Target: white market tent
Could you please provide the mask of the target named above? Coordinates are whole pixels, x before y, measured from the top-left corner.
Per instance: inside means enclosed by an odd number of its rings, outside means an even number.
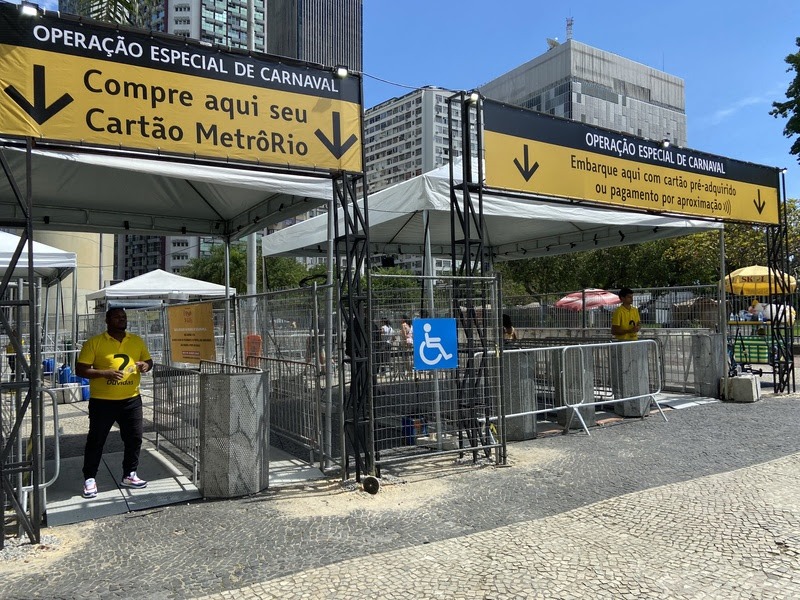
[[[62,280],[74,271],[77,266],[77,261],[75,253],[58,249],[39,242],[33,241],[33,264],[35,276],[42,279],[45,285]],[[20,241],[19,237],[7,232],[0,231],[0,276],[5,275]],[[11,276],[15,278],[28,278],[28,251],[26,243],[21,253],[18,261]]]
[[[108,302],[115,300],[156,300],[160,301],[225,298],[226,292],[225,286],[194,279],[170,273],[158,269],[141,275],[104,288],[87,295],[88,300],[104,300]]]
[[[111,150],[33,148],[32,155],[33,230],[69,230],[106,233],[139,233],[149,235],[197,235],[214,236],[233,241],[273,223],[301,214],[326,203],[333,193],[329,174],[272,172],[266,168],[249,165],[225,165],[225,163],[127,153]],[[18,142],[0,140],[0,147],[19,186],[25,183],[26,153]],[[7,178],[0,175],[0,220],[20,220],[24,217]]]
[[[485,221],[484,240],[495,261],[527,258],[639,243],[656,239],[686,235],[712,229],[722,229],[722,223],[637,212],[627,212],[585,203],[513,197],[484,191],[483,206]],[[449,165],[441,167],[371,195],[369,199],[369,234],[372,253],[425,255],[425,219],[429,221],[430,249],[433,256],[448,256],[451,251],[450,196]],[[327,216],[321,215],[263,237],[263,255],[311,256],[325,255],[328,237]],[[342,217],[339,213],[339,226],[342,231]],[[460,173],[460,165],[455,165],[456,173]]]

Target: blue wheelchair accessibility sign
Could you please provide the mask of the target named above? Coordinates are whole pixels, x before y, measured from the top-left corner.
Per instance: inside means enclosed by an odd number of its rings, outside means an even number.
[[[412,323],[414,351],[414,370],[454,369],[458,367],[458,345],[456,320],[451,318],[440,318],[438,319],[414,319]]]

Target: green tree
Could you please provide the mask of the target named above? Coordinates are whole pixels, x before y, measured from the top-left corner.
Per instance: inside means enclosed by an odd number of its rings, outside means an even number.
[[[213,247],[209,255],[191,260],[181,271],[181,275],[195,279],[225,285],[225,250],[224,245],[220,244]],[[232,245],[230,249],[230,286],[239,292],[244,292],[246,288],[246,253],[237,246]]]
[[[786,118],[787,120],[784,130],[784,135],[789,138],[800,134],[800,50],[785,57],[785,62],[789,65],[787,72],[794,71],[795,75],[786,92],[786,102],[773,102],[773,108],[769,113],[774,116]],[[790,153],[798,157],[800,163],[800,137],[795,139],[790,149]],[[795,41],[799,49],[800,47],[800,36]]]
[[[298,287],[301,280],[309,275],[309,272],[304,265],[292,258],[288,257],[265,257],[264,261],[268,290],[274,290],[285,289]],[[259,285],[263,279],[259,278]]]

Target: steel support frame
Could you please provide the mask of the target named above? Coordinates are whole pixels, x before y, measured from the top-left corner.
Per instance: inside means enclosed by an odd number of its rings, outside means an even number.
[[[464,341],[458,346],[463,367],[459,367],[457,387],[459,402],[459,448],[466,449],[467,442],[473,453],[473,460],[477,460],[479,447],[490,441],[490,406],[486,404],[480,392],[480,385],[486,374],[488,357],[493,349],[489,348],[487,332],[489,318],[486,310],[477,311],[475,286],[471,278],[485,276],[487,261],[483,212],[483,163],[481,101],[477,95],[460,92],[448,98],[448,121],[451,227],[451,254],[453,274],[458,276],[453,280],[452,298],[454,315]],[[454,106],[460,109],[461,143],[457,153],[454,147]],[[482,309],[487,308],[485,287],[481,287],[478,303]],[[461,173],[455,173],[454,157],[461,155]],[[477,173],[473,173],[473,136],[477,155]],[[486,457],[490,455],[489,449],[485,449]]]
[[[338,219],[334,217],[335,226],[336,256],[338,274],[340,322],[346,333],[345,347],[350,359],[350,384],[343,401],[344,433],[342,454],[344,479],[349,478],[351,469],[350,458],[354,461],[356,481],[360,482],[362,475],[377,475],[374,447],[373,388],[372,344],[370,322],[371,311],[369,258],[368,213],[366,182],[363,174],[342,173],[332,181],[335,204],[343,214],[343,231],[340,231]],[[357,202],[359,187],[363,192],[363,206]]]
[[[776,310],[775,307],[792,307],[792,292],[786,279],[779,274],[789,274],[788,226],[786,204],[785,174],[782,170],[777,172],[779,193],[778,208],[778,224],[766,228],[767,264],[771,276],[768,278],[769,300],[773,307],[771,314],[771,342],[769,350],[773,369],[773,386],[776,393],[795,392],[795,381],[793,359],[793,323],[790,313],[790,309]]]
[[[5,528],[7,503],[14,510],[20,536],[24,532],[32,543],[40,543],[43,508],[41,482],[42,438],[42,395],[40,389],[41,342],[38,330],[38,306],[34,267],[32,209],[32,160],[33,139],[26,139],[26,177],[24,195],[4,155],[0,150],[0,166],[10,185],[24,219],[0,221],[0,226],[21,229],[20,241],[0,282],[0,325],[8,335],[15,352],[15,380],[0,383],[0,392],[5,403],[7,391],[11,393],[14,406],[14,421],[7,437],[4,433],[8,428],[0,410],[0,517]],[[22,300],[22,289],[18,287],[18,298],[9,298],[9,285],[22,253],[27,247],[27,298]],[[26,359],[22,341],[22,311],[28,308],[28,320],[30,364]],[[30,411],[31,432],[28,440],[22,439],[22,425]],[[23,485],[33,488],[28,495],[20,493]],[[5,529],[0,536],[0,550],[4,547]],[[25,506],[22,501],[26,496],[28,500]]]

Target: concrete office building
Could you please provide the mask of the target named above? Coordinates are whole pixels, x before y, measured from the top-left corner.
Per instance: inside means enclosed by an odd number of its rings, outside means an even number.
[[[363,71],[363,15],[362,0],[266,0],[267,22],[267,53],[295,58],[303,61],[330,66],[343,66],[358,72]]]
[[[685,87],[683,79],[609,52],[592,47],[568,38],[562,45],[550,40],[547,52],[479,87],[484,96],[491,99],[606,128],[655,140],[667,139],[679,146],[687,146],[687,131],[685,107]]]
[[[255,4],[254,27],[254,50],[290,57],[309,62],[333,66],[342,65],[359,72],[362,68],[363,41],[362,28],[362,0],[257,0]],[[152,14],[152,28],[218,45],[241,49],[247,49],[247,0],[165,0]],[[174,236],[168,237],[129,235],[119,237],[116,244],[115,279],[127,279],[157,269],[178,273],[193,259],[207,255],[213,245],[213,239],[193,236]],[[272,227],[282,228],[283,222]]]

